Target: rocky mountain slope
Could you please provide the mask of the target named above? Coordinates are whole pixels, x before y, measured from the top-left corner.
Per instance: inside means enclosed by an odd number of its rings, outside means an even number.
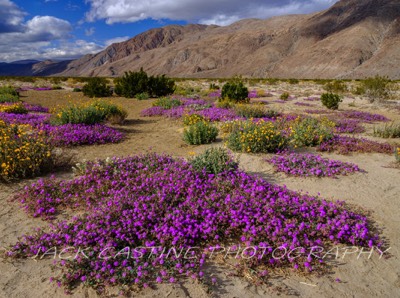
[[[104,50],[94,55],[88,55],[57,67],[52,63],[53,74],[69,76],[121,76],[125,71],[142,69],[152,74],[166,74],[173,77],[230,77],[238,74],[255,77],[310,78],[361,78],[378,74],[400,79],[400,0],[341,0],[325,11],[308,15],[293,15],[276,17],[264,20],[254,19],[246,19],[225,27],[200,25],[172,26],[149,30],[127,41],[111,45]]]

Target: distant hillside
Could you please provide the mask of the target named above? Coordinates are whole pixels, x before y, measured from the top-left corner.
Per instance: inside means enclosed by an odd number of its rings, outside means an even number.
[[[137,70],[142,68],[151,74],[166,74],[173,77],[230,77],[238,74],[255,77],[318,78],[361,78],[378,74],[400,79],[400,0],[341,0],[325,11],[308,15],[293,15],[276,17],[264,20],[254,19],[243,20],[225,27],[200,25],[172,26],[149,30],[127,41],[110,45],[104,50],[94,55],[88,55],[68,63],[51,64],[41,67],[39,73],[44,73],[71,76],[119,76],[128,70]],[[0,64],[0,75],[3,67]],[[32,70],[39,69],[33,66]]]

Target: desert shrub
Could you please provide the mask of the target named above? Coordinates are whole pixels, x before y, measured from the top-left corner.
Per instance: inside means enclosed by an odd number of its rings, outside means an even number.
[[[347,86],[345,82],[340,80],[335,80],[325,84],[324,89],[329,93],[344,93],[348,91],[348,90]]]
[[[166,96],[174,93],[175,89],[175,82],[173,79],[169,78],[164,75],[160,75],[162,76],[150,76],[148,82],[148,89],[146,90],[148,94],[154,97]]]
[[[238,122],[230,127],[231,132],[227,137],[227,146],[232,150],[236,152],[259,153],[276,152],[287,147],[287,140],[272,122],[266,122],[262,120],[255,123],[252,121],[248,120]]]
[[[204,117],[204,116],[197,114],[192,114],[190,115],[185,115],[183,119],[183,122],[185,126],[190,126],[195,124],[199,122],[203,122],[207,120]]]
[[[266,117],[266,111],[263,105],[255,104],[254,105],[250,104],[237,104],[233,107],[238,116],[244,117],[247,118],[259,118]]]
[[[8,125],[0,119],[0,179],[6,181],[31,177],[35,176],[51,165],[52,160],[51,155],[52,148],[50,146],[47,142],[44,132],[34,130],[28,125]]]
[[[136,94],[142,93],[148,91],[148,78],[147,73],[140,69],[140,71],[136,72],[129,71],[124,73],[123,77],[115,79],[115,87],[114,91],[117,95],[126,97],[127,98],[132,98],[136,96]]]
[[[234,103],[227,98],[219,98],[219,99],[216,103],[216,107],[221,108],[229,109],[233,107],[234,105]]]
[[[54,90],[62,90],[63,88],[59,85],[52,85],[51,89]]]
[[[361,82],[361,86],[365,89],[365,93],[368,98],[369,98],[370,102],[374,102],[376,99],[380,100],[388,98],[389,94],[389,85],[391,82],[387,77],[377,76],[369,78],[368,78],[362,81]]]
[[[281,100],[288,100],[288,99],[290,96],[291,95],[287,92],[285,92],[281,94],[280,97]]]
[[[228,153],[226,149],[222,148],[209,148],[203,153],[195,157],[189,161],[195,170],[200,171],[206,170],[205,171],[210,174],[218,174],[223,172],[234,171],[238,169],[238,162],[235,161],[232,156]]]
[[[2,94],[11,95],[19,98],[19,93],[14,87],[10,86],[2,86],[4,87],[0,87],[0,94]]]
[[[374,131],[373,132],[374,136],[376,136],[384,138],[400,138],[400,123],[396,123],[392,122],[391,124],[386,124],[382,127],[374,127]]]
[[[216,140],[216,138],[218,134],[218,129],[213,125],[207,122],[201,121],[190,126],[184,130],[184,134],[183,138],[185,142],[191,145],[209,144],[210,143]]]
[[[361,86],[356,86],[352,91],[353,94],[356,95],[364,95],[366,92],[365,87]]]
[[[74,87],[76,88],[73,88],[72,92],[82,92],[82,89],[80,88]]]
[[[292,125],[292,131],[291,138],[293,143],[296,147],[307,146],[314,146],[318,145],[327,140],[331,139],[333,136],[333,128],[335,125],[334,123],[326,121],[320,121],[317,119],[308,117],[303,119],[297,118]]]
[[[226,98],[233,102],[239,103],[240,102],[244,102],[248,101],[248,88],[244,86],[243,82],[239,79],[237,78],[227,83],[222,87],[221,98]]]
[[[14,103],[16,104],[6,105],[0,105],[0,112],[15,114],[26,114],[28,113],[28,109],[22,104],[24,103]]]
[[[149,94],[146,92],[142,92],[144,93],[138,93],[135,97],[139,100],[145,100],[149,99]]]
[[[17,102],[19,101],[19,97],[11,94],[0,94],[0,103],[13,102]]]
[[[325,93],[321,95],[321,101],[323,105],[329,109],[333,110],[337,110],[339,107],[339,103],[342,102],[341,96],[337,94],[331,93]]]
[[[291,84],[299,84],[299,80],[294,78],[291,78],[287,81]]]
[[[161,107],[165,109],[171,109],[182,105],[182,103],[180,100],[168,97],[159,97],[161,98],[157,98],[153,104],[151,105]]]
[[[114,104],[104,101],[96,101],[86,104],[74,105],[63,107],[57,111],[55,118],[53,120],[53,124],[65,124],[69,123],[74,124],[87,124],[89,125],[106,121],[109,121],[115,123],[122,122],[126,118],[127,114],[125,110],[118,106]]]
[[[133,98],[138,94],[146,92],[150,96],[154,97],[165,96],[174,93],[175,89],[175,81],[163,75],[159,76],[148,76],[146,72],[141,69],[137,72],[129,71],[125,73],[123,77],[115,79],[115,93],[120,96],[123,96],[127,98]]]
[[[107,84],[107,79],[98,77],[93,77],[95,78],[92,78],[83,86],[82,91],[85,96],[92,97],[106,97],[111,96],[113,92]]]
[[[220,86],[214,83],[210,83],[209,88],[211,90],[219,90],[220,88]]]

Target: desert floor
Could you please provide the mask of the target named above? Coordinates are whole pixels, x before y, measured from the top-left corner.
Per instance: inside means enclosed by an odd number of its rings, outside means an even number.
[[[382,234],[388,242],[390,249],[381,259],[375,251],[369,259],[367,254],[353,254],[343,255],[343,247],[340,248],[340,254],[338,259],[330,261],[326,273],[319,277],[315,274],[299,275],[289,272],[276,272],[271,276],[269,284],[256,287],[246,278],[235,276],[227,265],[209,263],[207,271],[218,279],[217,284],[208,288],[195,281],[188,280],[174,285],[163,284],[151,289],[145,289],[133,295],[140,297],[288,297],[294,296],[307,297],[400,297],[400,169],[391,167],[395,161],[393,155],[377,154],[354,154],[346,156],[334,154],[321,154],[326,157],[354,163],[367,172],[345,176],[341,176],[337,179],[327,178],[306,178],[290,177],[273,171],[272,165],[262,161],[269,155],[261,154],[238,154],[241,168],[249,172],[261,175],[269,182],[287,186],[289,189],[320,196],[329,200],[343,200],[357,208],[370,212],[370,217],[382,230]],[[140,117],[140,111],[151,106],[152,100],[139,100],[114,97],[113,101],[123,106],[129,112],[126,122],[118,128],[127,134],[126,140],[118,144],[78,147],[71,149],[64,149],[66,154],[73,154],[76,162],[80,161],[113,156],[127,156],[149,151],[187,158],[192,152],[199,153],[209,146],[224,146],[222,139],[211,145],[187,146],[182,139],[182,125],[180,121],[157,117]],[[49,278],[52,274],[51,260],[13,260],[5,259],[0,256],[0,297],[66,297],[63,290],[50,283]],[[15,201],[9,201],[15,193],[26,185],[32,183],[35,179],[9,184],[0,184],[0,247],[4,248],[16,241],[21,235],[31,232],[33,228],[47,225],[43,220],[28,217]],[[70,100],[84,100],[81,93],[73,93],[67,90],[54,91],[26,91],[21,94],[24,101],[50,107],[54,107]],[[393,120],[400,120],[399,111],[387,106],[372,104],[359,98],[346,97],[340,109],[355,109],[383,114]],[[269,97],[270,107],[286,112],[301,111],[307,108],[293,105],[293,101],[283,104],[272,101],[278,99]],[[94,290],[80,286],[70,297],[98,297]],[[289,93],[301,95],[302,89],[318,94],[318,87],[295,85],[283,88],[292,88]],[[72,171],[55,173],[57,177],[72,178]],[[368,125],[366,137],[374,125]],[[315,108],[322,108],[321,104],[317,102]],[[355,102],[355,107],[348,107],[351,102]],[[110,295],[116,294],[111,288]]]

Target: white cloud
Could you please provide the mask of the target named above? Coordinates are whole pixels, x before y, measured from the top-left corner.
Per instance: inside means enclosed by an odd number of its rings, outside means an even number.
[[[121,0],[86,0],[90,5],[90,10],[86,15],[87,21],[94,21],[100,19],[105,19],[108,24],[134,22],[150,18],[158,20],[160,19],[183,20],[208,24],[226,25],[244,18],[266,18],[277,15],[299,13],[308,13],[326,8],[333,4],[336,0],[249,0],[245,1],[241,0],[204,0],[200,1],[196,0]]]
[[[85,29],[85,35],[87,36],[91,36],[95,33],[95,29],[94,27],[90,27],[92,28]]]
[[[0,0],[0,34],[10,32],[17,32],[22,30],[21,24],[23,20],[26,13],[20,9],[17,5],[12,2],[8,0]]]
[[[0,0],[0,61],[10,61],[26,59],[63,59],[76,58],[89,53],[95,53],[103,49],[103,45],[99,45],[95,43],[82,40],[70,41],[72,37],[71,33],[73,29],[70,23],[65,20],[50,16],[36,16],[24,22],[25,13],[13,3],[7,0]],[[7,9],[7,13],[3,12]]]
[[[75,59],[87,54],[94,54],[104,49],[104,47],[95,43],[82,40],[77,40],[73,42],[48,42],[26,43],[21,43],[13,47],[13,51],[10,51],[9,47],[5,45],[0,45],[1,61],[7,61],[9,62],[18,60],[31,59],[44,60],[42,59],[61,60]]]
[[[110,39],[105,41],[105,45],[108,46],[114,43],[119,43],[127,40],[131,38],[129,36],[125,36],[123,37],[118,37]]]

